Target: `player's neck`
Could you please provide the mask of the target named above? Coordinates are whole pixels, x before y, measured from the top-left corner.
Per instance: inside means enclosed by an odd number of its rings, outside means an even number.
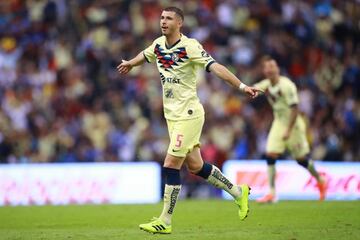
[[[169,49],[170,48],[179,41],[182,35],[180,32],[175,33],[170,35],[165,36],[166,38],[166,45]]]
[[[270,81],[272,85],[276,85],[279,81],[279,76],[275,76],[272,78],[270,78]]]

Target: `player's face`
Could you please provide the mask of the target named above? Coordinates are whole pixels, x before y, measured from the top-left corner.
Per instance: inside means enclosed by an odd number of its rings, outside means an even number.
[[[160,25],[162,33],[164,36],[170,35],[176,32],[179,32],[182,25],[182,21],[181,21],[180,17],[177,16],[175,12],[167,11],[163,11],[161,15]]]
[[[269,61],[265,61],[263,64],[263,72],[266,78],[272,78],[276,77],[279,73],[279,68],[276,62],[277,61],[271,60]]]

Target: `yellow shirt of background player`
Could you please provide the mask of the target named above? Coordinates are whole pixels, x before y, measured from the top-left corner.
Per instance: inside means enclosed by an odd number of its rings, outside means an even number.
[[[291,106],[299,103],[297,91],[295,84],[289,79],[280,75],[278,84],[272,85],[269,79],[265,79],[254,85],[265,92],[268,100],[273,109],[274,115],[274,120],[279,120],[285,123],[289,122],[291,110]]]
[[[165,35],[158,38],[147,48],[143,52],[146,60],[151,63],[156,61],[157,67],[159,71],[163,90],[163,101],[165,118],[171,120],[179,120],[192,119],[204,115],[204,109],[198,98],[196,90],[196,76],[197,68],[201,67],[209,71],[209,66],[216,61],[204,50],[202,46],[197,40],[181,35],[181,39],[172,46],[166,46],[165,39],[166,41]]]

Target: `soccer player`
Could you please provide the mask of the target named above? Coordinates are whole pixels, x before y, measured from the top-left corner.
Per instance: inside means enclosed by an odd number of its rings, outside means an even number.
[[[203,48],[197,40],[187,37],[181,33],[184,17],[181,9],[174,7],[167,7],[162,12],[160,22],[162,36],[154,40],[152,44],[134,58],[128,61],[124,60],[117,68],[121,74],[126,74],[135,66],[142,64],[146,61],[151,63],[156,62],[160,75],[163,91],[163,99],[164,113],[170,138],[170,142],[164,162],[163,169],[165,176],[164,202],[163,210],[159,218],[154,218],[148,223],[138,225],[141,229],[153,233],[172,233],[171,220],[181,187],[180,170],[184,162],[190,172],[203,178],[209,183],[228,192],[234,199],[239,208],[239,216],[241,220],[246,219],[248,212],[248,197],[250,189],[247,185],[236,186],[225,177],[217,167],[203,161],[200,152],[200,137],[204,121],[204,109],[198,98],[196,90],[196,71],[198,67],[205,69],[241,91],[253,98],[258,95],[259,89],[247,86],[243,83],[225,67],[214,60]]]
[[[274,119],[268,136],[266,150],[266,157],[268,168],[268,176],[270,188],[270,192],[256,201],[266,203],[264,202],[272,203],[277,201],[275,189],[275,178],[276,174],[275,165],[276,160],[287,150],[296,161],[302,166],[308,170],[310,174],[316,178],[320,195],[320,200],[324,200],[326,193],[326,185],[324,181],[316,170],[313,162],[308,156],[310,151],[309,144],[306,137],[306,125],[303,117],[299,114],[298,105],[299,102],[296,85],[288,78],[280,75],[280,71],[276,61],[269,56],[265,56],[262,60],[263,72],[266,78],[253,86],[264,91],[273,110]]]

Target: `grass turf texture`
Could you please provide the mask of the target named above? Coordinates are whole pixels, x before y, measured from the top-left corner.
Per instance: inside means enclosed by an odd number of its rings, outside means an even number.
[[[192,200],[178,201],[173,220],[173,233],[169,235],[153,235],[139,230],[138,225],[159,214],[162,208],[162,204],[150,205],[106,205],[64,206],[0,207],[0,239],[84,239],[170,239],[179,239],[183,240],[194,239],[232,239],[244,239],[248,240],[263,239],[301,240],[306,239],[360,239],[360,205],[358,201],[348,202],[331,202],[299,201],[282,202],[272,205],[260,205],[251,201],[249,217],[243,222],[238,220],[236,205],[231,201],[211,200],[198,201]]]

